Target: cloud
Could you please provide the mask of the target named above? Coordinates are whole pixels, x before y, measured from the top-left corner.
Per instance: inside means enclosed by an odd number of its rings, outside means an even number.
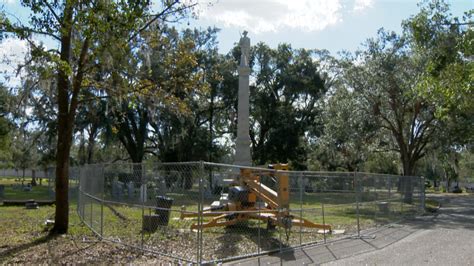
[[[342,12],[343,7],[340,0],[257,0],[227,0],[213,1],[208,5],[209,1],[201,0],[198,9],[199,18],[215,22],[217,26],[232,27],[247,30],[254,33],[271,32],[277,32],[287,30],[299,30],[307,32],[319,31],[336,24],[342,21]]]
[[[19,2],[15,0],[1,0],[0,3],[7,4],[13,4]]]
[[[373,7],[374,1],[375,0],[355,0],[353,8],[354,13],[355,12],[359,12],[369,8]]]
[[[4,82],[11,86],[18,86],[21,82],[21,77],[16,76],[16,71],[19,64],[24,62],[25,56],[28,50],[28,46],[26,42],[15,38],[7,38],[0,42],[0,82]]]

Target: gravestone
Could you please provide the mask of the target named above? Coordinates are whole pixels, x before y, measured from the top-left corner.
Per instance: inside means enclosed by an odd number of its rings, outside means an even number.
[[[37,202],[34,201],[36,200],[30,199],[32,200],[28,200],[25,204],[25,208],[28,209],[38,209],[39,207]]]
[[[132,183],[131,181],[127,183],[127,187],[128,197],[129,199],[133,199],[135,187],[133,181]]]
[[[113,181],[112,188],[112,198],[115,200],[122,200],[123,189],[124,187],[124,183],[119,181]]]
[[[167,190],[166,181],[164,179],[160,179],[162,180],[158,181],[158,189],[157,194],[162,195],[166,194]]]
[[[48,191],[50,198],[55,198],[55,191],[51,186],[48,190]]]
[[[384,214],[388,214],[390,212],[389,203],[390,202],[379,202],[378,205],[380,212]]]
[[[147,198],[147,188],[146,184],[142,184],[140,187],[140,202],[142,202],[142,203],[146,202]]]
[[[28,192],[29,192],[33,189],[32,188],[31,184],[27,184],[27,185],[23,187],[23,191]]]

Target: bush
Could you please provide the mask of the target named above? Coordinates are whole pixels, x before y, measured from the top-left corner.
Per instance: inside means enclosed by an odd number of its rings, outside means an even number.
[[[431,182],[427,180],[425,182],[425,188],[431,188]]]

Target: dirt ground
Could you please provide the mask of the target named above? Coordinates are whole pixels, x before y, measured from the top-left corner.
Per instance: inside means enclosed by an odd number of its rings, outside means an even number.
[[[51,218],[53,207],[41,207],[37,210],[28,210],[23,207],[0,207],[0,264],[121,264],[161,264],[165,265],[178,263],[151,253],[144,253],[140,252],[135,249],[105,241],[101,241],[92,234],[89,229],[78,220],[77,215],[71,215],[69,234],[58,236],[50,236],[48,233],[48,227],[44,224],[45,220]]]

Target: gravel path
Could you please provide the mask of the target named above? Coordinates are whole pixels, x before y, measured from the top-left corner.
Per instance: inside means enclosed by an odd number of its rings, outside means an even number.
[[[431,196],[441,202],[441,208],[436,216],[424,218],[422,218],[407,222],[405,226],[417,229],[407,237],[384,248],[354,256],[330,262],[323,265],[474,265],[474,195],[467,195]]]

